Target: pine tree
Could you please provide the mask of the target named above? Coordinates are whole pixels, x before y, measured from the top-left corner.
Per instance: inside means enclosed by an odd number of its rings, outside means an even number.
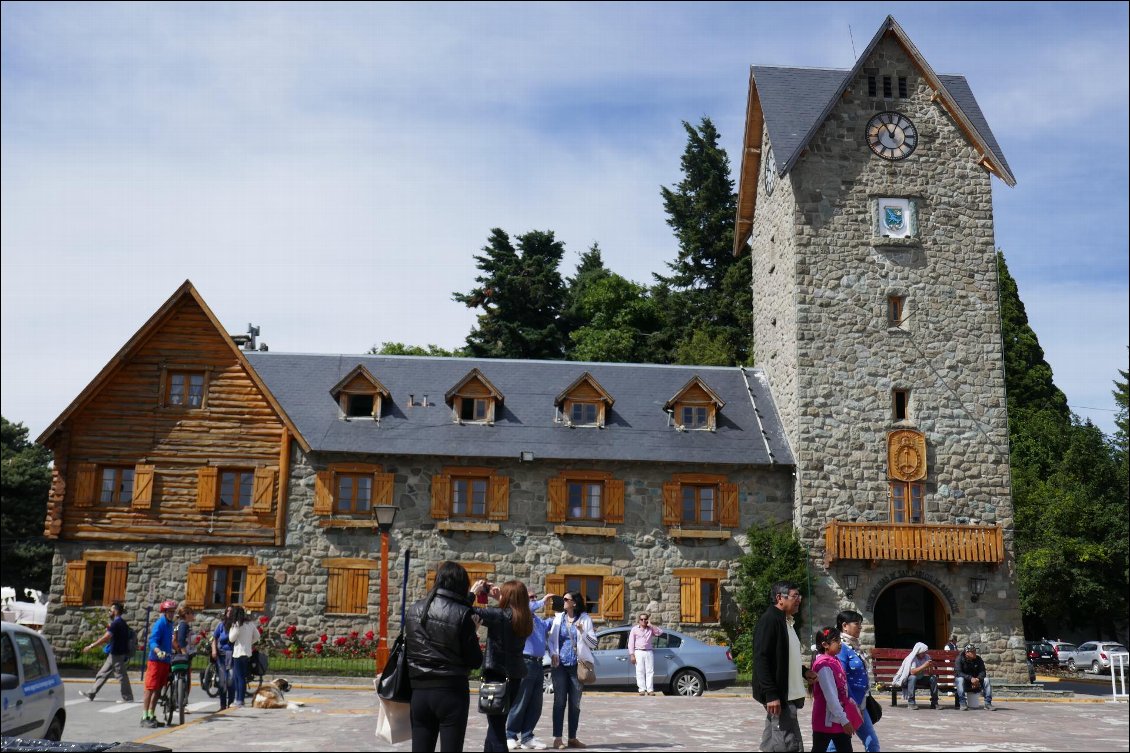
[[[723,343],[728,351],[728,364],[750,362],[752,355],[752,321],[751,270],[748,254],[733,255],[733,228],[737,199],[728,156],[719,143],[719,134],[711,120],[705,116],[698,127],[682,122],[689,138],[681,162],[682,180],[673,188],[662,187],[661,192],[668,219],[678,241],[679,251],[675,260],[666,264],[671,271],[669,276],[655,275],[659,290],[653,293],[657,301],[663,304],[667,320],[669,349],[668,358],[674,360],[679,352],[686,354],[700,351],[689,344],[696,332],[704,332],[709,340]]]
[[[558,268],[564,254],[564,246],[556,240],[552,231],[531,231],[517,237],[517,250],[504,230],[494,228],[481,255],[474,256],[481,272],[476,278],[477,286],[468,293],[454,293],[453,298],[469,307],[482,309],[477,325],[466,338],[466,353],[472,357],[491,358],[559,359],[564,356],[564,336],[561,319],[565,290]]]

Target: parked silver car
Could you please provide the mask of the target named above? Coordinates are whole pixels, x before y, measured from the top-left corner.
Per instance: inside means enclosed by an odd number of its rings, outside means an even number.
[[[1088,669],[1095,674],[1106,672],[1110,670],[1112,653],[1127,653],[1127,648],[1119,643],[1111,641],[1090,641],[1079,645],[1076,651],[1068,660],[1068,665],[1072,670],[1083,669]]]
[[[1074,655],[1078,648],[1075,644],[1059,640],[1045,640],[1052,646],[1056,656],[1058,666],[1063,667],[1069,666],[1069,661],[1073,659]]]
[[[729,647],[710,645],[674,630],[668,630],[654,640],[654,685],[666,695],[701,696],[705,690],[727,687],[736,681],[737,669]],[[597,631],[597,647],[594,653],[597,687],[635,687],[635,665],[630,662],[627,649],[628,636],[632,625]],[[544,663],[543,689],[552,693],[548,656]]]

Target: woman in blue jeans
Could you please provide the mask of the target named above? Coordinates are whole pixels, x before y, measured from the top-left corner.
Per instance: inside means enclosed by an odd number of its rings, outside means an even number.
[[[864,722],[855,730],[867,753],[879,753],[880,745],[873,723],[868,714],[865,701],[870,689],[870,681],[865,660],[860,649],[859,638],[863,619],[861,613],[851,610],[844,610],[837,615],[836,622],[841,634],[842,643],[839,658],[847,676],[849,697],[858,705]],[[834,749],[830,743],[828,750]]]
[[[548,649],[551,659],[554,691],[553,718],[554,749],[587,747],[576,738],[579,724],[582,685],[577,674],[578,661],[594,662],[592,650],[596,647],[596,639],[591,619],[586,612],[584,597],[578,592],[567,592],[564,596],[564,612],[556,614],[550,629],[548,639]],[[566,705],[568,705],[568,742],[564,744],[562,737]]]
[[[231,625],[232,606],[228,606],[225,610],[221,619],[213,631],[213,639],[211,645],[211,659],[217,666],[217,685],[221,710],[228,708],[233,698],[233,669],[232,648],[229,636],[229,632]]]

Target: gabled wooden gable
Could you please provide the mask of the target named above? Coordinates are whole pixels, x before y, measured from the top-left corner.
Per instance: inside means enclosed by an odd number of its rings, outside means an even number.
[[[499,402],[503,401],[504,397],[500,391],[492,384],[478,368],[474,368],[445,394],[445,401],[449,406],[457,396],[489,397]]]
[[[502,394],[485,376],[478,368],[474,368],[445,394],[445,401],[452,409],[452,416],[455,423],[469,423],[493,425],[504,398]],[[473,415],[468,415],[474,402],[476,403]]]
[[[382,402],[391,399],[391,393],[377,378],[373,376],[363,364],[359,364],[344,377],[331,389],[330,393],[339,404],[343,414],[348,415],[348,403],[350,395],[370,395],[374,397],[372,415],[376,418],[380,418],[382,411]]]
[[[554,405],[560,407],[568,400],[599,401],[610,407],[614,404],[615,400],[599,383],[590,373],[586,371],[566,388],[555,398]]]
[[[718,394],[707,385],[697,374],[690,380],[664,404],[664,410],[668,410],[678,403],[699,404],[709,404],[720,410],[725,404]]]
[[[563,422],[569,426],[594,426],[604,429],[608,409],[615,403],[613,398],[587,370],[554,399],[554,404],[563,414]]]

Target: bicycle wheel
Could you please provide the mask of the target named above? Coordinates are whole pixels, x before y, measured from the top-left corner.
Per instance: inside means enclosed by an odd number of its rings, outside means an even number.
[[[206,667],[201,670],[199,676],[200,686],[209,698],[214,698],[219,694],[218,679],[218,671],[216,662],[210,662]]]
[[[165,726],[170,726],[172,721],[174,711],[173,684],[171,681],[165,684],[160,692],[159,701],[164,719]]]
[[[184,723],[188,691],[188,674],[179,674],[176,680],[174,697],[178,714],[178,724],[183,725]]]

